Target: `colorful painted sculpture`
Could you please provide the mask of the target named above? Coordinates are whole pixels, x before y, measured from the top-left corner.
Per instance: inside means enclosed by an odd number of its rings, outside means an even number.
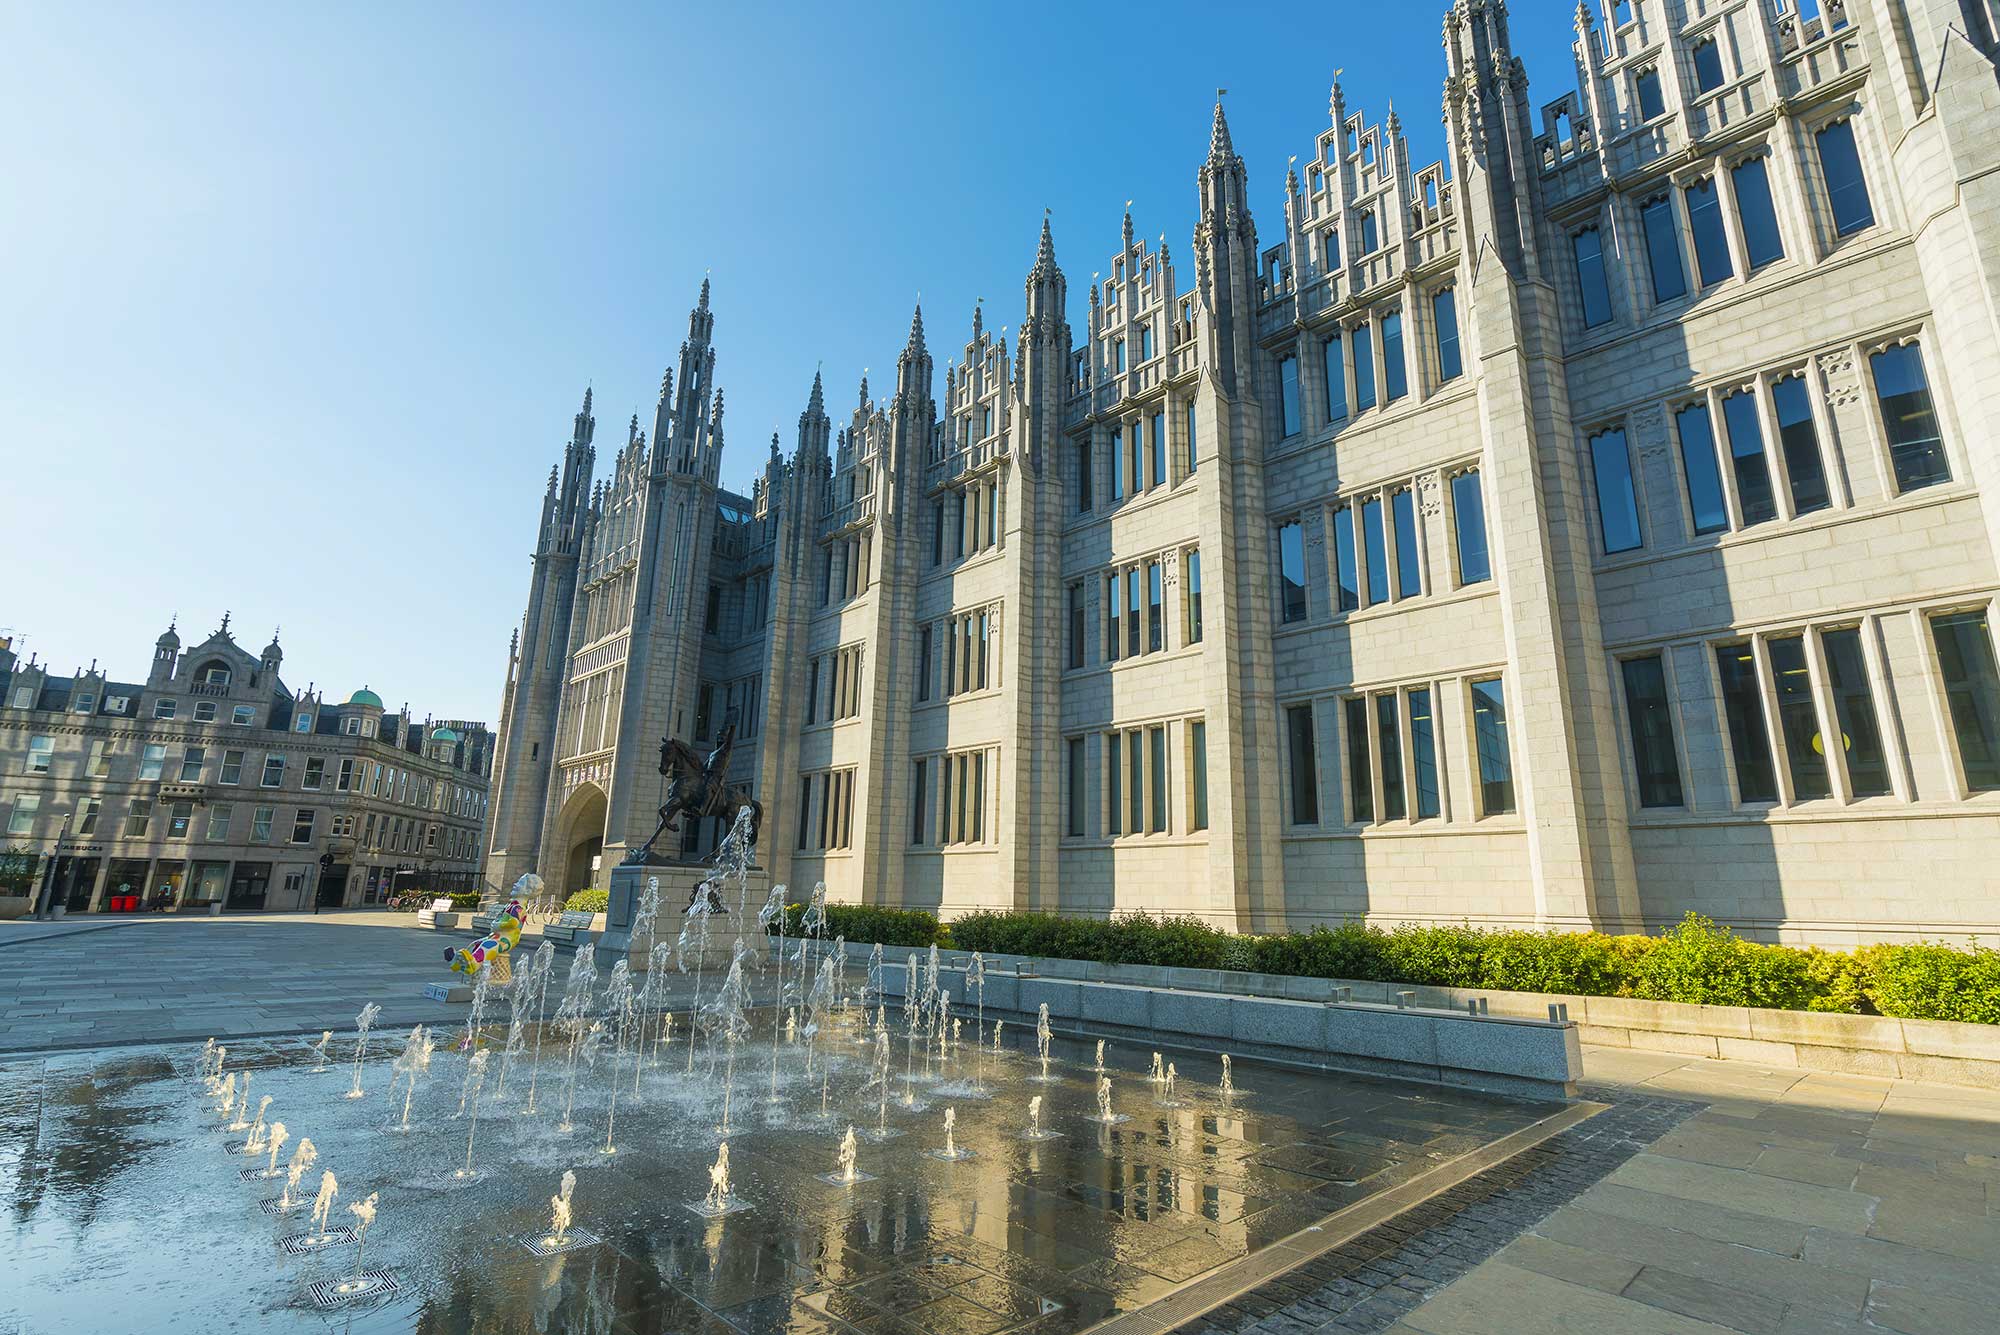
[[[524,909],[519,900],[510,903],[493,922],[488,935],[469,945],[446,950],[446,960],[452,970],[464,973],[469,978],[476,976],[482,968],[498,962],[518,945],[523,925]]]

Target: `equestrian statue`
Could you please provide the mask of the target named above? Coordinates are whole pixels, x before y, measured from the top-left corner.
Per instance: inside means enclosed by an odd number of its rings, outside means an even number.
[[[686,744],[671,737],[662,740],[659,773],[668,780],[664,802],[658,809],[658,826],[644,844],[628,853],[624,860],[627,865],[657,864],[666,861],[654,852],[655,843],[677,818],[700,819],[713,816],[730,818],[745,805],[751,810],[750,836],[753,844],[762,819],[762,805],[752,797],[749,785],[731,783],[725,778],[734,744],[736,725],[732,714],[705,760]]]

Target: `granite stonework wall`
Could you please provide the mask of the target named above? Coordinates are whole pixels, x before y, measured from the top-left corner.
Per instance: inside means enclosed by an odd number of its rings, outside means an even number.
[[[1020,972],[990,963],[983,992],[986,1020],[1028,1024],[1046,1004],[1052,1029],[1064,1035],[1141,1043],[1153,1047],[1214,1052],[1318,1069],[1360,1072],[1530,1097],[1571,1097],[1581,1072],[1581,1052],[1575,1024],[1413,1009],[1370,1003],[1345,1003],[1040,976],[1024,963]],[[941,964],[957,1015],[968,1016],[974,1003],[966,989],[962,956]],[[888,995],[903,996],[910,965],[901,960],[883,964],[882,987]],[[867,951],[850,946],[865,964]]]

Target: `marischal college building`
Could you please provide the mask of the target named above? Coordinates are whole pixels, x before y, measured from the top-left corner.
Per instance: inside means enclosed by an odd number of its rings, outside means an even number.
[[[1817,943],[2000,934],[2000,685],[1992,627],[2000,514],[2000,98],[1989,0],[1620,0],[1574,13],[1578,89],[1536,107],[1498,0],[1457,0],[1443,20],[1445,162],[1414,165],[1395,115],[1373,123],[1333,88],[1328,122],[1299,128],[1298,157],[1253,222],[1249,179],[1219,105],[1195,181],[1200,216],[1185,252],[1139,239],[1129,216],[1072,326],[1067,280],[1045,223],[1011,344],[976,313],[940,378],[920,312],[888,385],[833,404],[816,377],[789,456],[777,443],[748,497],[718,488],[723,411],[706,283],[647,438],[637,423],[598,482],[588,397],[544,502],[527,608],[508,669],[487,876],[603,884],[618,856],[652,832],[662,737],[705,749],[734,721],[732,771],[765,805],[759,861],[777,881],[826,882],[835,899],[922,907],[1187,912],[1242,931],[1366,919],[1641,930],[1699,911],[1757,936]],[[686,855],[713,849],[714,822],[684,831]]]

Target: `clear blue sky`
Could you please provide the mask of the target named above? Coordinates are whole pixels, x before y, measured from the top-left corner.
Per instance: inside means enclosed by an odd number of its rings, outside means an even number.
[[[1309,153],[1337,66],[1351,105],[1376,118],[1394,97],[1420,166],[1441,154],[1442,0],[1395,5],[995,5],[857,6],[41,5],[11,0],[0,7],[0,177],[8,198],[0,213],[0,460],[8,522],[0,621],[63,672],[96,656],[117,675],[140,676],[170,612],[197,638],[229,611],[253,651],[282,622],[289,682],[345,694],[364,683],[422,713],[497,718],[507,639],[523,604],[541,491],[587,382],[595,384],[601,472],[635,409],[645,426],[705,269],[712,272],[726,432],[725,483],[745,487],[776,425],[788,450],[816,364],[823,358],[833,406],[845,409],[864,365],[887,385],[919,291],[940,368],[965,339],[975,298],[987,297],[989,325],[1013,325],[1045,205],[1080,326],[1085,284],[1116,248],[1122,206],[1185,265],[1215,86],[1221,84],[1265,243],[1283,234],[1279,198],[1288,155]],[[1572,85],[1567,3],[1521,0],[1510,15],[1537,106]]]

